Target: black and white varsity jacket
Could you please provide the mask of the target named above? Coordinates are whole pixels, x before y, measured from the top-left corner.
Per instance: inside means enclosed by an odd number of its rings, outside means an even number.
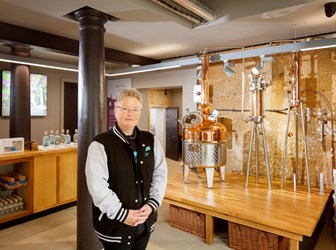
[[[94,138],[88,149],[85,171],[88,188],[93,200],[93,223],[96,234],[100,239],[108,242],[124,244],[131,244],[136,229],[123,223],[127,216],[129,209],[138,209],[147,203],[154,210],[145,223],[145,230],[152,233],[157,217],[157,208],[162,204],[167,184],[167,166],[163,150],[157,138],[152,134],[146,131],[141,131],[135,126],[137,137],[136,135],[137,160],[135,160],[132,147],[117,125],[108,131],[98,135]]]

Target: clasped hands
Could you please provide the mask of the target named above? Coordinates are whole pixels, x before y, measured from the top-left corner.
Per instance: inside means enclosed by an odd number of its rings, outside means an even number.
[[[123,222],[127,225],[135,227],[138,225],[142,224],[147,220],[149,216],[152,212],[152,208],[147,204],[144,205],[144,206],[139,209],[136,210],[130,209],[127,217],[125,221]]]

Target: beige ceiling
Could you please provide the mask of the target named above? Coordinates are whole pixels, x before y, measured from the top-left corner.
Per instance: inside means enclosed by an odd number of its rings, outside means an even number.
[[[105,47],[159,60],[194,55],[208,47],[222,50],[228,47],[238,47],[269,43],[274,40],[291,39],[335,32],[336,25],[336,15],[330,18],[326,17],[324,10],[324,4],[331,1],[319,0],[214,0],[198,0],[216,12],[216,19],[212,22],[196,27],[192,23],[161,7],[148,0],[31,0],[27,1],[19,0],[0,0],[0,22],[13,24],[73,39],[79,40],[78,22],[63,17],[68,13],[86,6],[93,8],[119,18],[119,21],[105,23]],[[67,62],[76,62],[77,58],[39,51],[35,49],[32,53],[33,57],[45,58]],[[0,52],[5,52],[10,49],[0,45]]]

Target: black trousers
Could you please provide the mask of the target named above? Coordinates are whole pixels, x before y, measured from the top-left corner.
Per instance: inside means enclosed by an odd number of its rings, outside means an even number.
[[[150,235],[145,232],[135,236],[135,241],[134,239],[133,245],[121,245],[117,243],[111,243],[104,241],[102,241],[103,247],[104,245],[104,250],[145,250],[149,241]]]

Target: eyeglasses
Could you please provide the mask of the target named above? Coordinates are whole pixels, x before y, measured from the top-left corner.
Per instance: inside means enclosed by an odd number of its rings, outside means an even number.
[[[122,113],[126,114],[130,113],[134,114],[138,114],[143,110],[140,108],[133,108],[123,107],[117,106],[116,108],[120,109]]]

